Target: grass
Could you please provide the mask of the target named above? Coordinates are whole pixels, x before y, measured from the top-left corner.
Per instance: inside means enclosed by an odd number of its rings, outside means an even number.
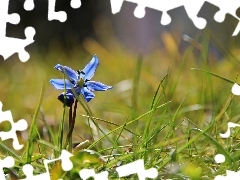
[[[239,128],[231,129],[231,138],[223,139],[218,134],[225,132],[229,121],[239,123],[239,97],[231,95],[231,88],[234,82],[238,81],[237,77],[239,66],[237,50],[233,49],[223,60],[218,61],[214,60],[213,55],[208,53],[208,36],[204,36],[197,49],[192,46],[195,42],[191,42],[183,54],[175,50],[179,42],[175,42],[174,47],[169,44],[164,49],[155,49],[149,54],[134,53],[128,51],[113,39],[111,43],[111,50],[92,39],[85,40],[82,47],[78,46],[67,53],[59,47],[50,47],[49,53],[45,55],[33,51],[30,61],[23,64],[13,57],[2,64],[0,75],[3,79],[0,84],[3,106],[3,110],[11,109],[15,121],[23,118],[27,120],[29,124],[28,132],[18,133],[20,142],[25,145],[23,151],[16,151],[12,148],[10,140],[0,142],[0,147],[1,158],[11,155],[16,161],[14,168],[4,170],[10,174],[9,179],[25,178],[21,166],[29,163],[33,165],[35,174],[40,174],[46,172],[43,163],[43,159],[57,158],[61,154],[61,150],[65,148],[75,155],[71,159],[74,165],[73,169],[66,173],[61,170],[60,162],[50,164],[49,167],[52,179],[79,179],[78,171],[84,168],[94,168],[98,173],[105,170],[109,171],[109,179],[117,179],[116,167],[140,159],[144,159],[146,169],[153,167],[158,170],[158,179],[213,179],[218,175],[225,174],[226,170],[239,171]],[[78,107],[76,113],[76,120],[72,136],[67,138],[69,131],[69,108],[63,106],[56,98],[60,92],[54,89],[48,81],[52,78],[61,78],[60,73],[52,68],[58,63],[66,65],[75,69],[81,69],[91,59],[91,55],[97,53],[100,63],[93,79],[114,86],[112,90],[100,93],[96,92],[96,97],[89,103],[85,103],[81,97],[78,98]],[[219,164],[215,162],[214,156],[220,153],[226,157],[226,162]],[[6,122],[0,127],[7,132],[11,125]],[[167,37],[172,38],[169,33],[163,42],[168,43]],[[135,175],[126,178],[136,179]],[[78,48],[83,48],[79,53]],[[71,145],[72,138],[73,148]]]

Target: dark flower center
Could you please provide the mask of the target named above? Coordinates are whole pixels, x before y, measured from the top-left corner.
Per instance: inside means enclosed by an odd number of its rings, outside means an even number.
[[[86,73],[81,70],[77,70],[77,72],[80,76],[80,74],[86,75],[84,74]]]

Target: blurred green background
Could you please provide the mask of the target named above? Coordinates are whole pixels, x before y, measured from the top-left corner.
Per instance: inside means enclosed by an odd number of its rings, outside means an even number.
[[[63,105],[56,98],[62,92],[53,88],[49,82],[50,78],[62,78],[62,74],[53,68],[58,63],[68,66],[76,70],[81,69],[89,62],[95,53],[99,58],[100,64],[93,79],[113,86],[113,89],[105,92],[96,92],[96,97],[88,104],[95,117],[122,124],[132,111],[133,107],[137,108],[137,114],[139,115],[149,110],[153,96],[161,79],[168,73],[170,74],[166,91],[166,101],[172,100],[171,105],[173,109],[177,108],[187,93],[191,92],[186,101],[185,107],[201,104],[211,107],[208,101],[207,93],[203,97],[199,95],[204,88],[208,93],[208,85],[202,76],[197,72],[189,69],[193,67],[204,68],[204,63],[209,63],[212,71],[230,79],[234,80],[239,69],[239,52],[235,37],[231,38],[228,33],[224,36],[228,28],[233,26],[235,22],[228,22],[219,30],[223,40],[214,37],[214,29],[196,30],[189,19],[183,13],[183,17],[166,27],[156,23],[161,18],[150,12],[151,16],[146,19],[138,19],[133,16],[133,6],[116,15],[111,14],[109,1],[82,1],[83,6],[78,10],[69,9],[69,4],[59,1],[56,5],[56,10],[65,10],[68,14],[68,19],[66,23],[61,23],[56,21],[48,22],[46,16],[46,1],[36,4],[36,9],[32,12],[25,12],[19,25],[9,27],[8,35],[14,35],[21,37],[26,25],[31,25],[36,28],[36,42],[25,49],[30,53],[31,57],[27,63],[21,63],[16,54],[5,61],[1,58],[0,65],[0,100],[3,104],[3,110],[11,109],[15,121],[24,118],[30,123],[38,101],[42,84],[45,88],[41,110],[43,116],[39,116],[38,126],[44,134],[43,124],[40,120],[44,117],[49,124],[56,128],[62,117]],[[87,122],[87,118],[80,116],[85,113],[79,106],[74,136],[74,141],[78,142],[90,138]],[[230,93],[231,85],[218,79],[214,79],[213,84],[216,102],[220,106]],[[182,34],[187,34],[203,45],[207,53],[209,49],[208,61],[197,48],[193,48],[191,43],[183,41]],[[141,67],[138,91],[133,91],[133,83],[137,70],[137,64],[139,53],[143,53],[143,61]],[[201,118],[194,120],[198,124],[203,126],[209,113],[207,108],[197,112]],[[12,2],[10,12],[22,12],[22,1],[14,3]],[[184,117],[192,118],[196,117],[196,112],[192,111],[179,117],[178,121],[181,122]],[[113,128],[109,124],[102,122],[98,123],[107,130]],[[1,128],[6,129],[9,125],[3,124]],[[153,119],[157,121],[161,112]],[[27,132],[21,135],[26,139]],[[175,17],[180,17],[176,11]],[[239,107],[236,102],[235,109]],[[44,7],[44,11],[39,10]]]

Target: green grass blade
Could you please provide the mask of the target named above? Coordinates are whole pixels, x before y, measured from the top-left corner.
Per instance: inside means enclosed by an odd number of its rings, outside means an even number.
[[[19,156],[13,151],[1,142],[0,143],[0,147],[3,149],[10,155],[14,158],[23,163],[21,157]]]
[[[62,151],[58,148],[59,147],[55,145],[44,140],[37,140],[38,143],[47,147],[51,149],[52,150],[54,150],[60,153]]]
[[[169,74],[166,74],[162,79],[159,84],[156,91],[155,91],[151,105],[151,108],[149,109],[153,109],[157,95],[158,95],[160,88],[162,84]]]
[[[65,125],[64,127],[65,117],[66,111],[66,107],[64,106],[63,110],[62,117],[59,127],[58,138],[59,136],[58,141],[58,147],[61,151],[62,150],[63,144],[63,137],[64,129]]]
[[[34,141],[36,137],[39,133],[38,132],[36,123],[37,119],[40,109],[40,107],[42,103],[44,88],[44,83],[42,83],[42,86],[39,99],[37,106],[37,107],[33,116],[32,121],[30,128],[28,137],[27,152],[27,159],[26,163],[29,164],[31,163],[31,159],[33,152],[34,145]]]
[[[79,114],[83,117],[92,118],[95,120],[107,123],[115,126],[119,127],[120,125],[114,122],[108,121],[100,118],[92,117],[82,114]],[[141,136],[135,133],[129,129],[128,129],[124,127],[123,129],[136,136],[140,138],[143,138]]]
[[[210,74],[223,80],[230,83],[234,84],[235,82],[224,77],[220,75],[216,74],[212,72],[207,71],[196,68],[191,68],[191,70],[193,70],[200,71],[205,73]]]
[[[203,130],[196,128],[191,129],[189,131],[189,136],[193,130],[194,131],[202,132],[203,134],[206,138],[206,140],[210,141],[217,149],[218,153],[222,153],[226,158],[226,159],[234,164],[235,167],[236,165],[236,163],[229,153],[225,150],[224,149],[214,138],[207,133],[202,131]]]
[[[89,107],[88,106],[88,105],[84,100],[85,104],[80,100],[79,95],[78,97],[74,89],[72,89],[73,91],[73,93],[78,101],[84,109],[89,117],[88,119],[91,119],[91,120],[96,127],[98,131],[101,132],[104,136],[105,137],[113,144],[115,148],[121,150],[118,147],[114,142],[114,141],[110,139],[111,138],[106,135],[106,134],[99,126],[95,121],[94,118],[92,118],[93,116],[91,111]],[[90,129],[90,131],[92,135],[93,138],[93,134],[91,130]],[[101,135],[99,132],[99,137]],[[91,129],[90,126],[89,124],[89,128]],[[100,142],[102,141],[97,141]]]
[[[228,108],[232,100],[233,96],[232,94],[231,96],[227,101],[219,113],[211,123],[206,127],[202,130],[201,131],[201,132],[193,137],[184,145],[178,148],[177,152],[176,153],[178,154],[182,152],[182,151],[186,149],[193,143],[202,136],[205,134],[203,133],[205,133],[212,128],[215,123],[219,121],[224,114]],[[167,165],[171,160],[171,158],[169,158],[165,161],[159,166],[159,170],[160,169]]]
[[[107,137],[109,135],[119,130],[120,130],[125,126],[127,126],[135,122],[148,115],[157,109],[161,108],[165,106],[171,102],[172,101],[169,101],[157,107],[156,108],[149,111],[145,113],[133,120],[126,123],[127,124],[122,125],[117,128],[116,128],[105,135],[98,140],[91,144],[88,148],[89,149],[91,149],[93,147],[103,139]]]
[[[44,114],[40,109],[40,112],[42,116],[42,121],[46,127],[48,132],[50,136],[50,141],[52,144],[56,144],[54,136],[54,134],[51,128],[46,121]]]
[[[151,110],[154,109],[155,106],[157,106],[160,100],[161,96],[160,95],[157,101],[157,102],[156,104],[156,99],[159,92],[161,86],[165,79],[167,78],[168,74],[166,74],[159,83],[159,84],[156,91],[155,91],[152,102],[151,103]],[[146,124],[146,127],[145,125],[143,136],[145,140],[144,146],[146,147],[147,145],[146,141],[147,142],[149,138],[149,136],[150,126],[152,121],[152,117],[150,117]],[[151,113],[154,114],[154,111]]]

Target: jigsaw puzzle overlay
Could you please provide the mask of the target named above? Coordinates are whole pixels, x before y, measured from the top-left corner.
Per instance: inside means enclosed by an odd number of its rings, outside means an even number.
[[[2,141],[9,139],[13,139],[13,147],[15,150],[19,150],[24,147],[22,146],[24,145],[20,145],[20,144],[17,137],[16,131],[23,131],[27,129],[28,125],[26,120],[22,119],[18,121],[15,123],[13,120],[12,114],[10,110],[3,112],[2,109],[2,103],[0,100],[0,123],[4,121],[6,121],[10,122],[11,126],[12,127],[10,131],[6,132],[1,132],[0,130],[0,137]]]
[[[150,0],[147,1],[143,0],[110,0],[111,5],[113,14],[120,12],[123,3],[133,3],[138,4],[134,12],[135,17],[139,18],[143,18],[145,15],[145,8],[153,9],[162,12],[162,16],[159,22],[163,25],[168,25],[172,21],[171,17],[168,12],[176,8],[183,6],[185,9],[189,18],[193,21],[194,25],[199,29],[205,28],[208,22],[203,17],[199,17],[198,13],[202,7],[205,2],[208,2],[218,7],[219,7],[219,11],[214,15],[214,20],[220,23],[224,21],[227,13],[237,19],[238,23],[240,19],[236,14],[236,10],[240,7],[240,1],[232,0],[227,1],[225,0],[200,0],[196,1],[188,0],[170,0],[166,1]],[[29,45],[34,42],[35,29],[32,27],[26,27],[25,32],[26,39],[21,39],[6,37],[6,25],[8,22],[12,24],[18,24],[20,20],[20,16],[17,14],[8,14],[9,0],[2,0],[0,3],[0,53],[4,58],[5,60],[15,53],[18,53],[19,58],[23,63],[30,59],[30,55],[25,51],[25,47]],[[67,18],[66,12],[62,11],[55,12],[55,8],[56,0],[48,0],[48,21],[57,20],[61,22],[65,22]],[[26,11],[30,11],[34,9],[34,0],[25,0],[23,7]],[[75,9],[81,7],[81,0],[71,0],[70,3],[71,7]],[[233,36],[238,35],[240,30],[240,23],[238,24],[233,32],[231,32]]]
[[[222,175],[218,175],[213,179],[216,180],[227,180],[240,179],[240,171],[234,172],[236,171],[232,171],[228,170],[226,172],[226,176]],[[220,136],[223,138],[229,138],[230,136],[230,130],[231,128],[240,127],[240,124],[235,123],[231,122],[228,122],[227,127],[228,125],[227,131],[224,133],[220,133]],[[240,87],[239,85],[235,83],[232,87],[231,91],[232,93],[233,94],[239,96],[240,94]],[[225,156],[221,154],[217,154],[214,159],[215,159],[216,163],[224,163],[225,161]]]
[[[12,14],[8,14],[9,2],[9,0],[1,0],[0,3],[0,55],[2,55],[5,61],[7,59],[15,53],[19,53],[18,54],[20,61],[25,62],[29,60],[30,56],[25,50],[25,47],[33,43],[34,41],[34,37],[36,32],[34,28],[32,27],[26,27],[25,32],[26,39],[21,39],[10,37],[6,37],[6,27],[7,23],[14,24],[18,24],[20,21],[20,17],[17,13]],[[65,22],[67,18],[67,16],[66,12],[62,11],[56,12],[55,9],[56,0],[48,0],[48,21],[57,20],[61,22]],[[30,11],[34,9],[34,0],[25,0],[23,6],[26,11]],[[72,8],[77,9],[75,8],[80,8],[81,4],[81,0],[71,0],[70,4]]]
[[[41,174],[35,175],[33,173],[34,169],[31,164],[27,164],[23,165],[22,170],[27,177],[21,180],[50,180],[50,174],[48,166],[49,164],[60,160],[63,171],[69,171],[74,167],[70,159],[73,155],[69,152],[65,150],[62,150],[61,155],[57,158],[48,160],[48,159],[43,160],[43,162],[46,172]],[[16,131],[23,131],[27,129],[28,125],[25,119],[21,119],[15,123],[13,120],[12,114],[10,110],[2,112],[2,103],[0,100],[0,125],[4,121],[8,121],[12,125],[10,132],[4,132],[0,131],[0,137],[2,141],[9,139],[13,139],[12,145],[15,150],[19,150],[24,147],[19,143]],[[144,165],[144,161],[141,159],[134,162],[121,166],[116,169],[119,175],[119,177],[123,177],[128,176],[133,174],[137,174],[140,180],[145,180],[145,178],[156,178],[158,174],[157,170],[155,168],[151,168],[145,171]],[[104,171],[96,174],[94,169],[83,169],[79,171],[79,176],[84,180],[86,180],[91,177],[94,177],[95,180],[108,180],[108,172]],[[0,180],[6,180],[3,168],[12,168],[15,163],[14,157],[8,156],[1,160],[0,161]]]
[[[163,13],[160,22],[163,25],[169,25],[172,20],[168,12],[169,11],[181,6],[183,6],[185,9],[187,13],[189,18],[193,21],[194,25],[199,29],[203,29],[207,25],[207,21],[204,18],[198,17],[198,13],[202,7],[205,2],[208,2],[220,8],[219,12],[216,13],[214,17],[215,21],[219,22],[223,22],[227,13],[233,16],[237,19],[240,20],[240,18],[236,15],[236,11],[240,6],[240,1],[236,0],[207,0],[209,1],[203,0],[199,0],[195,1],[191,0],[171,0],[165,1],[151,0],[145,1],[147,0],[111,0],[112,13],[114,14],[119,13],[123,4],[124,3],[128,2],[137,4],[137,6],[134,12],[135,17],[139,18],[143,18],[145,15],[145,8],[148,8],[160,11]],[[240,23],[238,23],[237,27],[236,27],[234,32],[232,32],[233,37],[234,36],[238,35],[238,34],[240,30]]]
[[[46,172],[38,175],[33,175],[33,170],[34,170],[31,164],[27,164],[22,167],[22,169],[24,173],[26,176],[26,178],[21,180],[50,180],[50,174],[49,170],[48,165],[49,164],[53,162],[61,160],[62,164],[61,162],[62,169],[65,171],[68,171],[72,169],[73,167],[73,165],[70,159],[73,155],[67,151],[66,150],[62,150],[62,152],[59,158],[54,159],[50,160],[44,160],[44,166],[46,170]]]
[[[32,27],[28,27],[25,29],[25,33],[26,39],[21,39],[6,37],[6,26],[8,22],[12,24],[18,24],[20,21],[20,16],[17,14],[8,14],[9,0],[1,0],[0,3],[0,55],[2,55],[3,56],[5,60],[15,53],[18,53],[19,58],[22,62],[26,62],[30,57],[30,55],[26,52],[24,48],[28,45],[34,42],[33,38],[35,34],[35,29]]]
[[[135,17],[142,18],[145,16],[145,8],[154,9],[163,13],[159,21],[163,25],[168,25],[172,20],[168,12],[178,7],[184,7],[189,17],[197,28],[201,29],[205,28],[208,22],[205,18],[197,16],[206,1],[220,8],[219,11],[215,13],[214,18],[215,21],[220,23],[226,20],[227,15],[230,15],[239,21],[240,19],[236,14],[236,10],[240,7],[240,1],[232,0],[200,0],[196,1],[188,0],[170,0],[166,1],[150,0],[110,0],[113,14],[119,13],[123,3],[135,3],[137,6],[134,12]],[[23,63],[30,59],[30,55],[25,51],[25,47],[33,43],[36,30],[32,27],[26,27],[25,32],[26,39],[19,39],[11,37],[6,37],[6,27],[7,23],[18,24],[21,18],[18,14],[8,14],[9,0],[0,0],[0,53],[4,58],[5,60],[15,53],[18,53],[19,58]],[[23,131],[27,129],[28,125],[25,119],[21,119],[14,123],[11,111],[2,112],[2,104],[0,101],[0,123],[7,120],[11,125],[11,130],[7,132],[0,132],[0,139],[4,141],[9,139],[13,140],[12,145],[15,150],[19,150],[24,147],[19,142],[17,136],[16,131]],[[62,161],[62,168],[64,171],[68,171],[72,169],[73,165],[69,158],[73,155],[65,150],[63,150],[59,158],[48,160],[44,160],[44,164],[46,169],[46,173],[37,175],[33,175],[33,167],[29,164],[23,166],[22,169],[26,176],[25,180],[29,179],[36,180],[45,178],[46,180],[50,179],[48,164],[60,160]],[[147,178],[157,178],[157,171],[154,167],[145,171],[143,159],[142,161],[141,159],[134,162],[121,166],[116,169],[120,177],[124,177],[133,174],[137,174],[140,180]],[[56,0],[48,0],[48,21],[57,20],[64,23],[67,19],[67,14],[63,11],[56,12],[55,9]],[[84,169],[79,172],[79,176],[83,179],[86,179],[90,177],[94,177],[94,179],[102,179],[104,180],[108,178],[108,172],[106,171],[96,174],[94,169]],[[0,179],[2,180],[6,179],[2,168],[10,168],[14,166],[14,158],[9,156],[1,160],[0,161]],[[225,176],[218,175],[214,180],[240,178],[240,172],[227,171]],[[228,125],[228,129],[226,133],[219,135],[223,138],[228,138],[230,135],[230,128],[240,127],[240,125],[235,123],[229,122]],[[34,9],[34,0],[25,0],[23,6],[26,11],[30,11]],[[70,4],[72,8],[81,8],[81,0],[71,0]],[[235,83],[231,91],[235,95],[240,95],[240,86]],[[214,160],[218,163],[222,163],[225,161],[225,157],[221,154],[217,154]],[[240,30],[240,24],[239,22],[232,34],[234,36],[238,35]]]

